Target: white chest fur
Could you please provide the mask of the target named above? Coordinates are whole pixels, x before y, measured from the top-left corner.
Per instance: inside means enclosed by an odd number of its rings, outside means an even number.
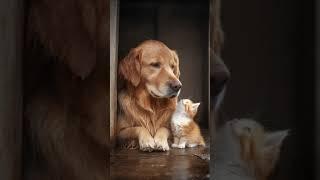
[[[184,127],[188,125],[189,125],[189,124],[192,120],[188,117],[186,113],[182,112],[178,112],[176,111],[172,116],[171,122],[171,126],[172,132],[174,136],[180,136]]]

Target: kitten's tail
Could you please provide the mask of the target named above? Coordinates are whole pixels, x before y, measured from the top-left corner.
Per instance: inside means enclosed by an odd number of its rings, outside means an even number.
[[[205,142],[203,138],[204,137],[200,137],[200,140],[199,145],[204,146],[206,146]]]

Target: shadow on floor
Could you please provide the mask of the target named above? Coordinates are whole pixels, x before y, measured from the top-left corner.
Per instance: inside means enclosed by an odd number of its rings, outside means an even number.
[[[208,157],[209,153],[209,138],[205,135],[205,138],[207,145],[206,147],[200,147],[181,149],[175,149],[171,148],[168,152],[143,152],[138,150],[118,149],[113,150],[110,155],[111,157],[110,170],[111,180],[128,180],[132,179],[137,180],[143,180],[147,179],[158,180],[188,180],[192,179],[196,180],[201,179],[208,179],[209,169],[209,160],[200,158],[201,157]],[[203,134],[208,134],[204,132]]]

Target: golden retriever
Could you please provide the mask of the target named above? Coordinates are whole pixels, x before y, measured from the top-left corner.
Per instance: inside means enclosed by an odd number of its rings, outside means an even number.
[[[96,0],[92,1],[82,0],[30,0],[27,9],[28,16],[27,25],[26,57],[24,61],[24,93],[25,113],[24,170],[23,174],[25,179],[36,180],[106,180],[108,175],[108,121],[108,85],[109,31],[109,2],[105,0]]]
[[[128,142],[138,142],[140,150],[147,151],[151,151],[156,150],[165,151],[169,150],[168,142],[168,138],[170,134],[169,127],[169,121],[172,114],[175,110],[177,102],[177,96],[179,95],[182,85],[179,79],[180,72],[179,67],[179,60],[176,52],[170,49],[163,42],[152,40],[148,40],[143,42],[135,48],[131,49],[129,53],[119,64],[119,70],[120,78],[125,81],[126,87],[118,94],[119,109],[117,127],[117,134],[121,144],[131,144]]]

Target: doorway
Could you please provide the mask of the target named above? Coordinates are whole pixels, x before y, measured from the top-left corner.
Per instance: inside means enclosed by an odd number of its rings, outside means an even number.
[[[114,39],[114,45],[118,48],[114,48],[114,63],[118,64],[128,53],[130,49],[136,47],[140,42],[151,39],[162,41],[171,49],[177,50],[180,61],[180,70],[181,74],[180,79],[183,85],[179,100],[180,98],[189,98],[195,102],[201,102],[196,119],[206,139],[207,148],[194,148],[179,150],[171,148],[169,152],[162,152],[142,153],[138,151],[130,150],[114,150],[111,154],[111,179],[137,179],[141,178],[164,179],[168,178],[173,179],[176,177],[188,179],[193,178],[206,178],[209,173],[209,161],[200,157],[201,155],[208,156],[209,152],[209,121],[210,114],[209,105],[209,51],[209,1],[181,1],[177,0],[171,1],[139,0],[133,1],[127,0],[115,1],[114,7],[118,10],[113,16],[117,23],[117,30],[114,30],[118,37]],[[117,115],[113,115],[115,122]],[[115,103],[116,100],[110,100]],[[114,114],[117,111],[113,110]]]

